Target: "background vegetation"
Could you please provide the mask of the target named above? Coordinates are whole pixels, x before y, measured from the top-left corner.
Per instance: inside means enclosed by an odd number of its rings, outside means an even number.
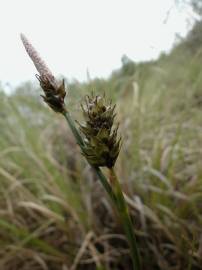
[[[162,54],[158,60],[138,64],[123,56],[121,69],[114,71],[109,79],[95,79],[83,84],[76,81],[72,83],[67,82],[69,94],[66,101],[75,119],[80,120],[79,103],[85,95],[92,91],[105,94],[117,103],[117,117],[120,124],[120,133],[123,138],[123,146],[116,167],[124,189],[134,223],[144,270],[160,269],[167,270],[202,269],[202,121],[202,36],[202,24],[199,20],[187,37],[174,47],[168,55]],[[57,270],[78,269],[95,270],[130,269],[130,259],[128,247],[118,218],[107,197],[92,171],[81,156],[63,118],[49,110],[43,103],[39,95],[41,91],[37,86],[25,82],[12,95],[6,95],[2,88],[0,95],[0,126],[1,130],[0,143],[0,269],[8,270],[43,269]]]

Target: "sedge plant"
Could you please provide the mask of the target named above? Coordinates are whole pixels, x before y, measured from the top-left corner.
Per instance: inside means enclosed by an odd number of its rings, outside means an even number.
[[[115,112],[115,106],[111,102],[107,102],[105,96],[87,96],[84,103],[81,106],[85,121],[84,125],[79,123],[79,127],[76,126],[76,122],[72,119],[71,115],[65,104],[64,100],[66,95],[64,80],[59,83],[32,45],[22,33],[21,35],[21,39],[26,50],[40,75],[35,75],[39,81],[40,85],[44,92],[43,99],[49,106],[54,111],[63,115],[67,122],[77,143],[79,146],[83,155],[89,164],[94,170],[98,178],[111,199],[119,215],[129,244],[133,266],[134,270],[141,270],[140,258],[133,226],[121,186],[116,174],[114,166],[120,150],[121,139],[118,135],[118,126],[114,126]],[[109,177],[107,178],[100,168],[105,166],[109,172]]]

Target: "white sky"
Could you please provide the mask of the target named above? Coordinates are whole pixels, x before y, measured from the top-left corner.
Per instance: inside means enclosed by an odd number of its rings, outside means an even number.
[[[28,38],[46,61],[52,71],[57,75],[61,74],[70,79],[75,78],[81,80],[86,80],[87,67],[91,76],[107,77],[113,69],[120,67],[122,54],[125,54],[135,61],[145,60],[158,57],[160,51],[166,51],[170,49],[175,39],[175,33],[185,34],[187,30],[187,12],[177,10],[174,6],[174,0],[0,0],[0,35],[1,39],[0,44],[0,80],[4,83],[8,82],[12,85],[16,85],[22,81],[33,79],[36,72],[35,68],[26,54],[19,37],[19,33],[23,32]],[[165,22],[166,15],[171,8],[172,11],[166,24]]]

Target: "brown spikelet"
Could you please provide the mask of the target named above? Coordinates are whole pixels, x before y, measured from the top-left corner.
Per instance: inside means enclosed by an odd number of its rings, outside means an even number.
[[[120,149],[120,138],[118,138],[118,126],[114,127],[115,109],[115,105],[113,106],[110,101],[108,103],[104,96],[87,96],[84,104],[82,104],[82,108],[85,120],[85,124],[80,125],[80,129],[84,136],[85,145],[83,148],[83,154],[91,165],[98,167],[105,166],[109,168],[113,167],[115,163],[119,153]]]

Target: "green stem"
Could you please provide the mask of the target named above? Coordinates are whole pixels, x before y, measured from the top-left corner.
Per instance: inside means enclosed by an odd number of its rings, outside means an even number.
[[[120,215],[123,225],[129,244],[132,256],[133,268],[133,270],[139,270],[141,269],[140,264],[140,260],[137,247],[136,240],[133,228],[132,222],[129,215],[127,206],[122,192],[121,187],[113,168],[110,169],[110,179],[111,183],[110,183],[102,172],[98,167],[91,166],[95,171],[100,181],[104,187],[106,191],[115,205]],[[66,119],[78,145],[79,145],[81,149],[84,147],[84,143],[83,139],[80,134],[75,125],[75,123],[72,119],[71,116],[67,110],[63,114]]]
[[[84,142],[83,139],[77,129],[75,125],[75,123],[72,119],[71,116],[68,111],[65,111],[63,114],[66,119],[73,134],[75,138],[78,145],[82,148],[84,146]]]
[[[108,194],[114,203],[115,203],[115,205],[117,200],[115,195],[110,184],[109,183],[107,179],[100,169],[101,168],[98,168],[94,167],[94,169],[98,177],[105,189]]]
[[[125,201],[123,193],[118,179],[115,173],[114,168],[110,168],[110,179],[111,185],[117,200],[116,201],[116,206],[120,215],[124,230],[127,237],[131,252],[133,265],[133,269],[135,270],[139,270],[141,269],[140,258],[137,245],[136,238],[134,232],[133,224],[128,211],[127,205]]]

